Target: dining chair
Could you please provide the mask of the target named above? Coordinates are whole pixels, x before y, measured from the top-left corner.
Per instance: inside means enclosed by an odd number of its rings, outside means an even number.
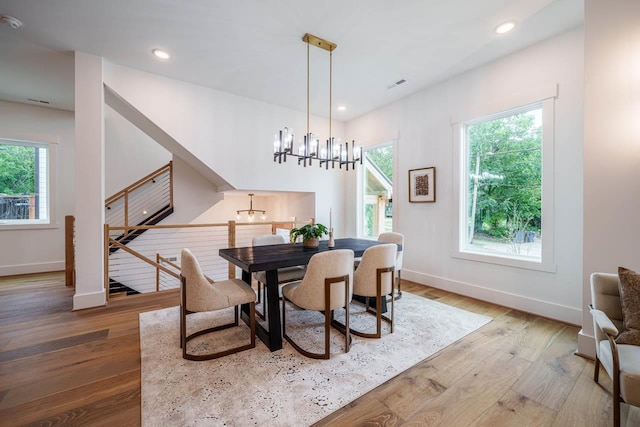
[[[345,353],[349,351],[351,342],[349,331],[349,305],[352,294],[354,252],[348,248],[317,253],[310,258],[304,278],[300,281],[284,285],[282,289],[282,326],[284,338],[300,353],[307,357],[318,359],[330,359],[330,342],[331,326],[334,319],[334,311],[341,308],[345,309],[345,320],[346,328],[343,333],[345,337]],[[288,335],[286,329],[286,305],[287,301],[302,309],[320,311],[324,313],[324,352],[320,353],[305,350]]]
[[[594,382],[598,382],[600,368],[601,364],[613,383],[612,395],[613,399],[613,427],[620,427],[620,407],[622,402],[635,406],[640,406],[640,345],[622,344],[615,342],[620,333],[624,331],[623,313],[619,288],[619,275],[607,273],[593,273],[590,277],[590,282],[592,303],[589,308],[593,318],[596,353],[594,373]]]
[[[261,312],[256,308],[256,313],[260,318],[265,319],[267,300],[267,294],[265,290],[266,282],[266,271],[260,271],[253,274],[257,282],[257,303],[262,303],[263,311]],[[278,284],[282,284],[300,280],[304,277],[305,271],[304,266],[295,266],[278,269]],[[257,236],[252,239],[252,246],[258,246],[282,244],[288,243],[283,235],[267,234],[265,235]],[[262,301],[264,294],[264,302]]]
[[[182,354],[184,359],[199,361],[217,358],[255,347],[255,304],[256,296],[253,290],[243,281],[239,279],[231,279],[215,282],[204,275],[196,258],[187,247],[181,250],[181,291],[180,314],[180,345],[182,349]],[[188,352],[187,343],[192,339],[202,335],[238,326],[239,322],[239,308],[240,304],[250,304],[250,343],[207,354],[193,354]],[[187,335],[187,315],[199,312],[212,312],[222,310],[234,306],[234,321],[200,330]]]
[[[389,243],[393,243],[400,246],[398,248],[396,257],[395,268],[396,292],[394,295],[394,299],[399,299],[402,297],[401,284],[401,273],[403,261],[404,235],[400,233],[394,232],[382,232],[378,237],[379,242]]]
[[[392,243],[369,247],[364,252],[359,265],[354,274],[353,294],[365,297],[365,305],[367,313],[372,311],[369,302],[369,298],[376,298],[375,310],[376,320],[376,327],[375,332],[367,332],[351,328],[350,332],[355,335],[367,338],[380,338],[382,330],[382,320],[390,324],[390,332],[393,333],[394,306],[394,299],[391,297],[391,313],[390,317],[383,316],[382,311],[382,300],[388,295],[393,295],[394,291],[394,272],[396,259],[397,245]],[[341,328],[347,328],[347,325],[337,324]]]

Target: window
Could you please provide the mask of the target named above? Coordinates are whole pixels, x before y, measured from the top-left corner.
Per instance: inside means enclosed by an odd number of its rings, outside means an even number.
[[[460,124],[460,149],[458,250],[457,255],[464,258],[543,270],[551,270],[553,243],[551,222],[552,206],[553,100],[547,100],[469,121]]]
[[[51,224],[51,215],[50,166],[53,151],[50,144],[4,139],[0,139],[0,226],[9,226],[38,224],[43,225]]]
[[[358,236],[363,237],[376,238],[381,232],[392,231],[392,223],[393,169],[393,143],[388,143],[364,150],[361,186],[361,199],[359,229]]]

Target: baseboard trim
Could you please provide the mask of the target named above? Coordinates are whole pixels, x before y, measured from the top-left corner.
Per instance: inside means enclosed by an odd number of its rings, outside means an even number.
[[[578,326],[582,326],[582,311],[575,308],[514,294],[509,293],[472,284],[453,280],[408,270],[402,268],[402,278],[421,284],[463,295],[511,308],[534,314]]]
[[[10,276],[28,274],[41,273],[46,272],[61,271],[65,269],[65,265],[64,261],[54,261],[50,262],[16,265],[0,266],[0,277],[5,276]]]
[[[106,294],[103,288],[103,290],[99,292],[80,294],[75,294],[73,298],[73,311],[96,307],[105,306],[106,304]]]
[[[585,334],[584,330],[580,330],[578,334],[578,345],[577,354],[590,359],[595,360],[595,337]]]

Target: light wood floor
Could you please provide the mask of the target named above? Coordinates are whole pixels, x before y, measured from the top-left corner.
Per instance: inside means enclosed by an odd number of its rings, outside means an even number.
[[[602,386],[593,383],[593,363],[573,354],[576,348],[578,328],[550,320],[405,281],[402,288],[418,295],[471,311],[495,317],[492,322],[377,388],[316,424],[338,426],[611,426],[612,418],[611,384],[604,370],[600,376]],[[138,313],[177,305],[179,297],[176,291],[124,298],[110,302],[108,307],[71,312],[73,291],[64,286],[62,272],[36,275],[0,278],[0,426],[49,425],[134,426],[140,424],[140,370]],[[640,425],[640,409],[625,406],[622,414],[627,426]]]

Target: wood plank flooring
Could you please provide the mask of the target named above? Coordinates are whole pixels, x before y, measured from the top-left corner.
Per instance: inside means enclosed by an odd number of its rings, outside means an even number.
[[[593,383],[593,362],[574,356],[579,328],[429,287],[403,281],[403,290],[450,305],[494,317],[493,321],[320,421],[317,426],[612,426],[611,382],[603,370],[600,375],[601,385]],[[140,424],[140,367],[138,313],[178,305],[179,295],[176,290],[150,295],[133,296],[111,301],[107,307],[71,312],[73,290],[64,286],[64,273],[47,273],[35,275],[0,278],[0,426],[48,425],[133,426]],[[626,427],[640,425],[640,409],[624,405],[622,415]]]

